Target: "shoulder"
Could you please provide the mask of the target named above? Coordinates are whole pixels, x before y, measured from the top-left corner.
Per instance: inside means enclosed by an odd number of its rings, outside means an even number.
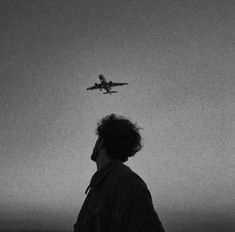
[[[132,169],[126,165],[122,163],[116,168],[115,173],[116,171],[117,180],[118,184],[127,186],[128,187],[132,189],[137,187],[138,188],[146,188],[147,190],[147,186],[143,179],[135,172]]]

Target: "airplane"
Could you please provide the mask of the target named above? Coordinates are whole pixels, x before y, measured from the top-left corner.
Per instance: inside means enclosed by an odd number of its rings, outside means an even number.
[[[103,88],[106,92],[102,93],[105,94],[109,94],[111,95],[113,93],[118,93],[118,91],[111,91],[111,88],[117,86],[127,85],[129,83],[115,83],[111,81],[108,82],[102,74],[99,75],[100,84],[95,83],[95,85],[91,87],[87,88],[87,90],[91,90],[98,89],[101,91]]]

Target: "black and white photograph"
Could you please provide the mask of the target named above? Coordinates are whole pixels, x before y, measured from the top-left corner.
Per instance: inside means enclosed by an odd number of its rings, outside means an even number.
[[[235,0],[0,0],[0,232],[235,232]]]

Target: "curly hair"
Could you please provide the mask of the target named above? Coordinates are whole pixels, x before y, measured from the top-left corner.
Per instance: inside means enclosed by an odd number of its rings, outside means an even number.
[[[124,162],[128,160],[128,157],[131,157],[143,147],[142,143],[142,139],[139,130],[143,128],[141,128],[127,119],[122,116],[118,116],[114,114],[110,114],[101,119],[97,124],[96,134],[103,139],[103,145],[106,149],[107,155],[113,159],[118,159]]]

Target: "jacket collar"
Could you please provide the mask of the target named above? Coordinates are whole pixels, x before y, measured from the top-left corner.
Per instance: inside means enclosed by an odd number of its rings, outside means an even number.
[[[86,195],[89,189],[91,190],[95,188],[97,188],[97,187],[106,176],[115,168],[119,165],[123,163],[122,162],[118,160],[115,160],[108,163],[108,164],[99,170],[95,172],[91,179],[90,183],[86,189],[85,193]]]

